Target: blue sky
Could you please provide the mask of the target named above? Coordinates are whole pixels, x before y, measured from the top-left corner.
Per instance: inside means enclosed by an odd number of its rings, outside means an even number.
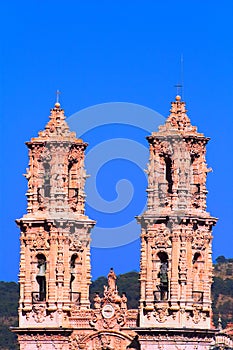
[[[180,55],[184,56],[184,96],[192,123],[198,126],[198,130],[211,138],[207,151],[208,165],[215,170],[208,175],[208,211],[220,219],[214,231],[213,255],[215,259],[219,255],[233,257],[232,209],[233,181],[232,143],[233,117],[233,1],[193,1],[66,1],[20,1],[2,2],[1,7],[1,54],[0,59],[1,145],[1,227],[0,280],[17,281],[19,254],[19,232],[13,220],[22,216],[26,210],[26,179],[22,176],[28,164],[26,147],[23,143],[38,133],[47,122],[50,108],[54,105],[56,89],[62,90],[61,102],[68,117],[80,110],[98,104],[112,102],[127,102],[145,106],[167,116],[176,92],[174,86],[180,79]],[[120,248],[104,249],[94,248],[92,252],[93,278],[107,273],[112,265],[117,273],[138,270],[139,254],[139,242],[136,241]],[[91,147],[91,133],[88,141]],[[102,194],[108,200],[107,193]]]

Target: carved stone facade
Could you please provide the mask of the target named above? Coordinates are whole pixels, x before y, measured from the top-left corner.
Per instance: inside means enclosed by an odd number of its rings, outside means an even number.
[[[89,288],[91,282],[90,251],[90,232],[96,222],[87,217],[84,212],[85,198],[84,188],[86,176],[84,165],[84,152],[87,146],[81,139],[77,139],[75,133],[71,132],[65,120],[64,111],[57,102],[51,110],[50,119],[45,128],[38,136],[26,143],[29,150],[29,167],[25,176],[28,181],[28,189],[26,194],[28,201],[27,213],[20,219],[16,221],[21,230],[20,267],[19,281],[20,285],[19,316],[19,327],[13,330],[18,334],[20,350],[48,350],[57,349],[61,350],[80,349],[110,349],[114,348],[123,349],[131,343],[136,333],[126,329],[136,326],[137,310],[127,310],[127,301],[126,296],[119,296],[114,278],[114,272],[110,270],[109,279],[109,286],[105,288],[103,298],[96,298],[93,311],[90,309]],[[124,326],[126,333],[120,331]]]
[[[89,286],[91,282],[90,267],[90,231],[95,222],[87,217],[84,213],[85,196],[84,191],[85,178],[84,161],[84,151],[87,146],[81,139],[77,139],[74,133],[70,132],[64,116],[64,110],[60,108],[60,104],[56,103],[50,114],[50,120],[47,124],[44,131],[39,132],[37,137],[26,143],[29,150],[29,166],[27,170],[28,190],[26,194],[28,201],[27,215],[16,221],[21,230],[20,273],[19,277],[20,287],[19,316],[19,329],[68,327],[70,311],[74,305],[81,310],[85,310],[90,307],[89,294]]]
[[[118,295],[115,272],[111,269],[108,276],[108,285],[104,287],[103,295],[95,294],[92,309],[89,298],[90,272],[90,231],[96,222],[87,217],[84,210],[85,200],[84,188],[86,176],[84,165],[84,152],[87,145],[70,131],[65,120],[64,111],[57,102],[51,111],[50,120],[43,131],[37,137],[26,143],[29,149],[29,167],[25,176],[28,181],[27,197],[28,201],[27,214],[16,222],[21,229],[19,327],[13,330],[18,334],[20,350],[72,350],[81,349],[90,350],[133,349],[150,350],[154,349],[207,350],[213,342],[215,331],[211,327],[212,239],[212,228],[218,220],[206,212],[206,174],[210,171],[207,167],[205,157],[206,145],[209,139],[198,133],[196,127],[192,126],[186,113],[185,104],[178,95],[172,104],[171,113],[163,126],[147,138],[150,145],[150,155],[148,167],[148,202],[146,211],[137,219],[141,226],[141,254],[140,277],[141,293],[139,310],[128,310],[126,294]]]
[[[124,293],[120,296],[117,289],[116,280],[116,276],[112,268],[108,276],[108,286],[104,286],[103,296],[101,297],[97,292],[93,299],[93,309],[86,312],[86,315],[81,316],[79,312],[73,314],[69,324],[77,328],[83,328],[82,334],[80,331],[74,330],[71,337],[71,349],[102,350],[118,349],[121,350],[128,348],[139,349],[139,344],[137,340],[137,334],[134,330],[137,324],[138,310],[127,310],[127,298]],[[83,319],[86,324],[82,323]],[[91,326],[91,330],[87,328]]]
[[[178,95],[172,104],[170,114],[164,125],[159,127],[159,132],[154,132],[147,138],[150,145],[150,157],[148,167],[148,201],[147,210],[137,219],[142,228],[141,237],[141,262],[140,271],[141,293],[139,327],[148,328],[148,332],[144,331],[141,341],[141,349],[188,349],[198,345],[198,349],[204,349],[210,344],[213,333],[203,342],[199,336],[205,329],[211,334],[211,294],[212,272],[212,252],[211,248],[212,234],[212,228],[218,220],[206,212],[206,174],[210,171],[207,167],[205,157],[206,145],[209,139],[198,133],[196,127],[192,126],[186,113],[185,104]],[[172,340],[170,333],[163,333],[163,338],[158,330],[166,328],[170,330],[181,329],[195,329],[195,340],[189,335],[191,347],[187,347],[186,333],[182,331],[182,338],[179,342],[181,347],[175,347],[176,342]],[[163,340],[157,341],[159,333]],[[155,343],[161,346],[153,347]]]

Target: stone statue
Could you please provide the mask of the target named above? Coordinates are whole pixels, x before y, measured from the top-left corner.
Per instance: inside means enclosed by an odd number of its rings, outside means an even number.
[[[121,309],[127,309],[127,300],[126,293],[122,293],[121,302]]]
[[[95,310],[96,309],[100,309],[101,305],[101,299],[98,292],[96,292],[94,298],[93,297],[94,305]]]
[[[108,289],[111,291],[115,291],[116,287],[116,280],[117,278],[113,269],[114,268],[111,268],[109,273],[108,276]]]

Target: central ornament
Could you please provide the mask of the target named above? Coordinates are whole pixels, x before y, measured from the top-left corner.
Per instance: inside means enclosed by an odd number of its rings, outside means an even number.
[[[112,317],[113,317],[113,316],[115,312],[114,308],[111,304],[107,304],[103,307],[102,312],[103,317],[108,319]]]

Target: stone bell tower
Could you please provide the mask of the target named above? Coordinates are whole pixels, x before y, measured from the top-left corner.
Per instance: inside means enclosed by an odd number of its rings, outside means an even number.
[[[26,194],[28,202],[27,214],[17,221],[21,231],[20,266],[19,280],[20,284],[19,319],[19,327],[14,330],[18,335],[20,349],[29,350],[69,349],[69,317],[71,309],[75,306],[76,310],[86,310],[90,308],[89,295],[89,286],[91,281],[90,268],[90,231],[95,222],[87,217],[84,212],[85,198],[84,188],[86,176],[84,165],[84,152],[87,145],[81,139],[77,139],[75,133],[70,131],[65,119],[64,111],[57,102],[51,110],[50,119],[45,128],[38,136],[26,143],[29,150],[29,167],[25,176],[28,181],[28,189]]]
[[[212,234],[212,228],[217,220],[206,211],[206,175],[211,170],[207,168],[205,157],[206,145],[209,139],[202,134],[197,132],[197,128],[192,126],[186,113],[185,102],[181,101],[181,97],[176,95],[176,100],[171,105],[170,114],[164,125],[159,127],[159,132],[154,132],[147,138],[150,145],[150,157],[148,167],[148,197],[147,210],[137,219],[141,226],[141,255],[140,278],[141,290],[139,328],[138,332],[140,336],[141,349],[207,349],[213,338],[214,332],[211,328],[211,295],[212,273],[212,252],[211,248]]]

